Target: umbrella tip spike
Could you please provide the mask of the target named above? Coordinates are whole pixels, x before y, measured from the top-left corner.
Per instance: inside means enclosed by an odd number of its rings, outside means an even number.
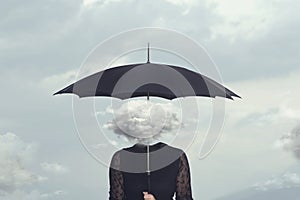
[[[150,47],[148,46],[150,46],[148,41],[147,46],[147,63],[150,63]]]

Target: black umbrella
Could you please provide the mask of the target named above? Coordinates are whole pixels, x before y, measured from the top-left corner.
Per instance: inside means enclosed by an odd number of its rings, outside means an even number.
[[[232,97],[241,97],[217,82],[201,74],[182,67],[164,64],[151,63],[149,59],[149,44],[148,46],[148,58],[146,63],[131,64],[110,68],[88,76],[78,81],[55,93],[54,95],[66,93],[70,93],[78,95],[80,98],[84,97],[105,96],[118,98],[122,100],[135,97],[147,96],[148,101],[150,96],[160,97],[171,100],[180,97],[194,96],[215,97],[219,96],[224,98],[233,99]],[[150,192],[150,180],[149,157],[149,145],[147,145],[147,161],[148,183],[148,192]]]
[[[72,93],[77,95],[81,98],[82,97],[105,96],[114,97],[121,99],[125,99],[143,96],[153,96],[165,98],[171,100],[178,97],[197,96],[214,97],[218,96],[233,99],[232,97],[241,97],[230,90],[213,80],[201,74],[182,67],[175,66],[164,64],[151,63],[149,59],[149,46],[148,49],[148,59],[146,63],[131,64],[110,68],[96,73],[86,77],[78,81],[55,93],[54,95],[65,93]]]

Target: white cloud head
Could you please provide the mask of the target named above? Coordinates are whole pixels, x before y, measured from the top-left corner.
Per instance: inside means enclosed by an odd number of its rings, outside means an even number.
[[[158,139],[161,135],[175,134],[174,132],[183,125],[178,116],[179,110],[174,106],[170,103],[153,103],[149,101],[139,100],[134,100],[123,104],[121,107],[113,111],[114,118],[110,121],[105,124],[104,127],[110,130],[113,130],[113,132],[130,141],[139,141],[141,142],[146,140],[151,141]],[[111,108],[106,110],[111,111]]]

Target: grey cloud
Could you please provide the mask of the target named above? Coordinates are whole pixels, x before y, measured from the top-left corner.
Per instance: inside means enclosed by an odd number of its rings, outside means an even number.
[[[265,30],[265,32],[256,32],[256,38],[249,39],[243,34],[238,35],[234,42],[230,41],[230,38],[225,36],[220,36],[211,41],[203,42],[208,51],[219,67],[221,73],[225,81],[233,81],[257,78],[278,77],[289,73],[294,70],[298,69],[300,63],[298,58],[300,50],[299,43],[300,41],[298,36],[300,33],[299,24],[300,15],[297,9],[299,2],[297,2],[298,5],[292,4],[296,2],[287,1],[285,2],[275,1],[270,5],[265,5],[277,11],[272,14],[275,16],[266,16],[275,22]],[[236,26],[236,30],[238,30],[239,26]]]
[[[215,200],[254,200],[252,199],[259,200],[270,200],[268,199],[277,200],[283,200],[281,199],[290,200],[294,200],[300,195],[300,191],[298,187],[293,187],[289,188],[286,188],[276,189],[265,191],[261,191],[245,190],[223,197],[218,198]]]
[[[278,145],[283,147],[286,150],[292,152],[295,156],[296,158],[300,160],[300,125],[299,125],[295,127],[291,132],[286,134],[281,137],[277,143]]]
[[[89,51],[97,44],[113,34],[132,28],[144,26],[156,26],[173,28],[195,38],[198,42],[204,45],[218,65],[225,80],[238,80],[248,78],[278,76],[296,68],[299,64],[298,58],[299,47],[297,43],[299,32],[293,27],[298,27],[299,16],[294,9],[282,19],[278,19],[278,23],[270,28],[266,34],[253,40],[246,40],[241,34],[233,44],[229,38],[221,36],[211,41],[211,26],[222,23],[222,18],[213,12],[215,7],[207,7],[205,3],[200,3],[190,8],[188,14],[182,15],[184,8],[174,5],[162,0],[158,3],[133,1],[117,2],[108,4],[104,7],[96,6],[88,9],[83,6],[81,1],[74,2],[60,1],[26,2],[26,6],[19,3],[8,3],[2,7],[6,14],[1,22],[2,30],[1,46],[5,53],[0,55],[2,70],[13,68],[18,70],[26,68],[26,71],[31,71],[25,76],[35,78],[60,73],[64,70],[77,69]],[[118,13],[122,9],[122,14]]]
[[[94,46],[108,37],[119,32],[133,28],[147,26],[158,26],[172,28],[179,31],[194,32],[201,36],[208,37],[210,32],[208,27],[213,18],[211,13],[201,4],[196,7],[192,8],[189,14],[185,16],[181,16],[182,8],[168,3],[162,0],[159,3],[155,2],[126,1],[123,3],[118,2],[109,4],[104,7],[98,6],[88,9],[83,6],[81,1],[76,2],[64,1],[55,1],[29,2],[24,5],[20,3],[8,6],[7,14],[0,23],[3,28],[1,30],[2,39],[0,40],[1,46],[5,53],[0,55],[2,70],[15,69],[18,73],[20,69],[25,69],[26,77],[31,77],[35,79],[39,77],[61,73],[63,71],[78,68],[83,60]],[[193,18],[202,18],[201,25],[194,21]]]
[[[260,200],[265,200],[269,199],[276,200],[280,200],[284,199],[289,200],[293,200],[297,198],[300,194],[300,179],[298,174],[289,172],[286,172],[286,173],[273,177],[270,179],[265,181],[259,182],[255,184],[251,187],[247,189],[242,190],[223,197],[216,198],[216,200],[249,200],[253,199]]]

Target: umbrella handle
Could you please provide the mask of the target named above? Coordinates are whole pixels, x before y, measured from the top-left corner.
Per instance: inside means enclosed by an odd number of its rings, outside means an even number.
[[[150,172],[148,175],[148,193],[150,194],[151,193],[150,190],[151,186],[150,188]]]
[[[149,147],[149,143],[147,146],[147,172],[148,186],[148,193],[150,193],[150,158]]]

